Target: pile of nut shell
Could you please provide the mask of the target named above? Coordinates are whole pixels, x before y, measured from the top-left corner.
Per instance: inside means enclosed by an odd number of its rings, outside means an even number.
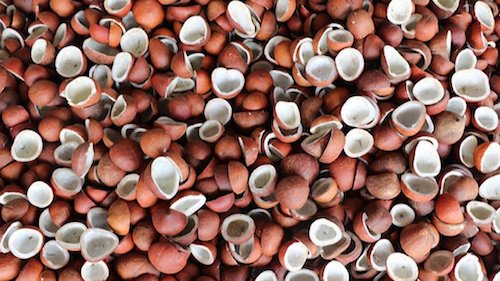
[[[499,0],[46,0],[0,0],[0,280],[89,281],[114,280],[168,281],[210,280],[301,281],[390,280],[399,281],[500,281],[500,70],[498,60],[500,31]]]

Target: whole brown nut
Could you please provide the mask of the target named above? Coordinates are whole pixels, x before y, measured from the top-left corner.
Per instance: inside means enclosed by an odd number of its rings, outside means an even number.
[[[132,12],[134,16],[135,21],[146,30],[152,30],[163,22],[164,17],[164,13],[163,8],[159,2],[155,0],[139,0],[134,2],[134,4],[132,8]]]
[[[283,159],[280,165],[280,169],[281,173],[285,176],[292,175],[298,175],[305,179],[309,185],[313,183],[319,173],[319,162],[313,157],[305,153],[299,153],[297,154],[293,154],[288,156]]]
[[[448,144],[453,144],[459,141],[463,135],[465,127],[465,118],[458,115],[458,114],[448,111],[443,111],[443,112],[435,116],[433,120],[435,128],[434,130],[434,134],[437,139],[439,143]]]
[[[120,169],[126,171],[133,171],[139,168],[143,161],[143,155],[140,146],[134,141],[130,139],[121,139],[112,146],[109,151],[109,156],[114,165],[115,165]]]
[[[346,24],[347,28],[353,35],[355,39],[362,39],[369,35],[375,33],[375,28],[373,20],[369,13],[363,9],[359,9],[350,13],[347,19]]]
[[[299,209],[306,204],[309,193],[309,185],[306,180],[302,177],[297,175],[293,175],[284,178],[279,181],[276,188],[275,193],[276,198],[281,205],[285,208],[290,209]]]
[[[376,175],[371,175],[366,178],[366,187],[370,193],[372,195],[376,198],[386,200],[392,199],[398,196],[401,190],[400,186],[400,182],[396,173],[390,172],[386,172]]]
[[[51,103],[54,98],[58,95],[58,86],[56,83],[49,80],[39,80],[35,82],[31,86],[28,91],[28,97],[32,103],[38,106],[45,106]]]

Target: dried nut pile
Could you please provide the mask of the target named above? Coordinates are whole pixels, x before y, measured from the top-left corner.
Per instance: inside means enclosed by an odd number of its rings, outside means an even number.
[[[89,281],[116,280],[165,281],[345,281],[349,280],[412,281],[500,281],[500,70],[498,60],[500,31],[499,0],[0,0],[0,280]]]

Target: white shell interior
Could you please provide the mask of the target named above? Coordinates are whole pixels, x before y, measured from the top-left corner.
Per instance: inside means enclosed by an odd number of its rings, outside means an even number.
[[[210,265],[214,263],[215,258],[209,248],[201,244],[196,244],[194,243],[189,245],[189,248],[194,258],[199,262],[204,265]]]
[[[116,189],[115,190],[115,194],[116,192],[117,196],[125,200],[130,200],[135,197],[136,190],[138,179],[139,181],[139,175],[134,173],[126,175],[122,178],[118,184]]]
[[[29,187],[27,191],[27,197],[30,204],[36,207],[40,208],[44,208],[48,206],[52,203],[54,196],[52,189],[49,185],[42,181],[34,181]]]
[[[271,270],[265,270],[260,273],[259,274],[255,279],[255,281],[278,281],[276,274]]]
[[[430,177],[421,177],[415,174],[411,173],[406,173],[401,176],[401,178],[402,182],[410,189],[415,192],[421,194],[433,194],[433,193],[437,194],[439,187],[435,179]]]
[[[221,135],[223,133],[224,127],[219,121],[215,120],[206,120],[202,125],[199,130],[199,137],[203,140],[207,142],[214,142],[218,140],[218,139]]]
[[[207,120],[215,120],[219,121],[223,125],[227,124],[232,118],[232,108],[230,104],[227,100],[219,98],[213,98],[206,103],[204,111],[204,115]]]
[[[409,101],[399,106],[393,111],[392,115],[392,119],[395,124],[409,130],[412,130],[416,128],[417,124],[419,124],[421,120],[425,118],[426,111],[425,106],[421,103],[417,101]]]
[[[107,264],[103,261],[99,261],[97,262],[85,262],[81,269],[81,276],[84,281],[100,281],[107,280],[109,276],[109,269]]]
[[[68,83],[64,91],[65,97],[69,105],[74,106],[83,106],[92,96],[97,94],[96,84],[91,78],[84,76],[80,76]]]
[[[391,0],[388,5],[387,8],[387,17],[390,22],[396,25],[404,24],[405,23],[409,20],[412,14],[413,14],[414,6],[411,0]]]
[[[322,278],[323,281],[349,281],[349,273],[346,268],[343,264],[335,260],[328,262],[324,268]]]
[[[80,251],[80,238],[83,233],[87,228],[84,223],[78,222],[70,222],[65,224],[58,229],[56,233],[55,239],[61,246],[71,251]]]
[[[462,70],[473,69],[476,65],[477,61],[477,57],[476,56],[472,50],[468,48],[465,48],[458,53],[455,59],[455,70],[456,72]]]
[[[66,46],[59,51],[55,59],[55,64],[56,72],[63,77],[68,78],[74,77],[78,75],[82,72],[82,68],[84,67],[85,61],[84,55],[80,49],[75,46]]]
[[[302,243],[297,241],[297,242],[291,244],[287,249],[285,253],[284,261],[286,269],[293,271],[301,269],[305,263],[307,259],[309,252],[308,248]]]
[[[342,231],[339,226],[335,223],[325,218],[319,218],[314,221],[311,225],[309,229],[309,237],[314,244],[318,246],[325,246],[332,245],[339,241],[342,237]]]
[[[344,48],[339,52],[335,58],[336,67],[341,78],[346,81],[353,81],[360,76],[364,69],[364,58],[360,51],[354,48]]]
[[[10,223],[10,224],[7,228],[3,234],[0,238],[0,252],[2,253],[6,253],[10,252],[8,241],[13,232],[21,228],[22,226],[23,225],[19,222],[17,221]]]
[[[474,14],[476,19],[480,22],[482,26],[486,27],[487,30],[492,30],[495,26],[495,20],[492,9],[491,9],[489,5],[483,1],[476,1],[474,5]]]
[[[207,22],[200,16],[190,16],[184,23],[181,28],[179,32],[179,38],[181,42],[187,45],[194,45],[202,43],[207,37],[209,31]]]
[[[52,178],[55,183],[59,189],[71,195],[74,195],[81,191],[83,184],[83,180],[74,173],[71,169],[67,168],[59,168],[54,170],[52,174]]]
[[[36,131],[26,129],[18,133],[15,137],[11,147],[11,155],[14,160],[18,162],[29,162],[34,160],[38,158],[42,152],[43,146],[43,142],[41,137]]]
[[[467,214],[470,216],[474,223],[481,225],[488,225],[493,221],[495,214],[496,210],[490,205],[487,203],[479,201],[474,201],[467,202],[466,208]]]
[[[386,262],[387,270],[388,275],[394,280],[405,281],[412,281],[417,280],[419,271],[418,272],[418,267],[414,260],[410,257],[402,253],[395,252],[389,255]]]
[[[43,241],[44,239],[42,233],[35,229],[29,228],[20,228],[11,233],[8,242],[8,246],[12,254],[16,257],[20,259],[28,259],[34,256],[39,253],[43,245]]]
[[[416,174],[422,177],[434,177],[438,175],[441,169],[441,160],[436,148],[430,141],[422,140],[416,145],[414,154],[415,154],[412,165],[413,165],[413,169]]]
[[[100,228],[102,229],[111,230],[111,229],[107,222],[108,213],[106,209],[99,207],[95,207],[91,209],[90,209],[87,214],[87,225],[91,228]]]
[[[269,164],[259,165],[256,169],[254,169],[250,175],[248,183],[252,194],[261,194],[266,191],[276,178],[277,177],[277,173],[276,169],[273,165]]]
[[[180,173],[175,163],[170,158],[166,157],[158,157],[151,163],[151,177],[156,187],[160,193],[163,194],[166,199],[171,199],[177,194],[179,186],[180,178]]]
[[[488,173],[492,172],[496,170],[500,167],[500,144],[499,144],[495,142],[491,142],[486,149],[483,154],[480,161],[481,162],[480,167],[480,171],[483,173]]]
[[[390,212],[392,219],[393,225],[397,226],[398,227],[404,227],[410,224],[414,221],[415,217],[415,213],[412,208],[405,204],[401,203],[395,205],[391,208]]]
[[[319,281],[319,278],[317,274],[313,271],[309,269],[301,269],[299,270],[290,272],[286,275],[285,280],[286,281]]]
[[[133,57],[130,53],[126,52],[120,52],[115,56],[112,67],[111,71],[113,80],[120,83],[126,81],[131,70],[133,66],[134,61]]]
[[[359,128],[363,128],[372,127],[379,115],[379,110],[373,102],[369,100],[369,98],[362,96],[353,96],[348,98],[342,106],[340,114],[341,114],[342,122],[351,127]]]
[[[456,72],[452,75],[451,82],[452,87],[455,94],[463,98],[467,101],[473,102],[477,102],[482,100],[486,98],[490,93],[490,89],[489,80],[486,74],[480,70],[476,69],[468,69]]]
[[[319,56],[314,56],[310,58],[305,66],[305,71],[307,75],[311,76],[315,80],[319,82],[327,81],[332,80],[337,76],[337,70],[335,66],[335,61],[331,57],[323,55],[317,55]]]
[[[149,43],[149,38],[147,34],[143,29],[138,27],[135,27],[130,29],[121,36],[120,44],[122,51],[129,52],[137,58],[143,55],[147,52]]]
[[[474,118],[476,122],[480,127],[482,129],[486,131],[491,131],[495,130],[498,126],[499,120],[499,118],[497,114],[493,108],[486,106],[481,106],[477,108],[476,108],[474,112]]]
[[[467,254],[461,258],[456,264],[453,273],[457,281],[480,281],[484,278],[481,267],[478,257],[472,254]]]
[[[245,34],[252,34],[256,32],[256,26],[252,18],[251,12],[249,7],[244,3],[240,1],[231,1],[228,5],[226,11],[227,14],[233,21],[238,23],[242,30],[241,31]]]
[[[388,75],[393,78],[405,77],[405,76],[409,75],[410,71],[410,66],[408,62],[404,58],[394,47],[387,45],[383,49],[384,56],[387,66]]]
[[[384,238],[385,239],[380,239],[380,240],[373,244],[370,254],[369,260],[373,268],[378,271],[385,271],[386,269],[386,262],[389,255],[395,252],[395,250],[392,244],[389,240]]]
[[[293,129],[299,127],[301,119],[300,115],[300,111],[297,104],[294,102],[290,102],[278,101],[275,106],[275,115],[279,120],[286,128],[284,129]]]
[[[45,56],[47,49],[48,43],[45,39],[41,38],[38,38],[33,44],[31,48],[31,58],[35,64],[37,64],[41,63]]]
[[[175,210],[184,214],[188,217],[195,213],[202,207],[203,207],[206,201],[206,197],[203,194],[199,194],[186,195],[176,200],[175,202],[171,203],[170,208],[171,209]]]
[[[107,230],[96,228],[89,228],[82,233],[80,240],[82,254],[85,259],[89,261],[96,262],[105,258],[110,255],[119,244],[119,240],[117,236],[112,232]]]
[[[427,77],[420,80],[414,85],[412,95],[418,100],[425,105],[431,105],[441,101],[445,94],[445,91],[442,85],[436,78],[431,77]]]
[[[57,163],[64,166],[69,167],[71,164],[72,156],[74,152],[78,146],[78,142],[65,142],[58,146],[54,151],[54,157]]]
[[[361,157],[367,153],[373,148],[374,144],[374,139],[372,135],[367,131],[363,129],[355,128],[346,133],[345,140],[344,150],[345,154],[350,157],[353,158]]]
[[[49,238],[55,237],[56,233],[59,228],[59,227],[54,224],[52,220],[48,209],[45,209],[40,215],[39,217],[38,226],[42,232],[46,237],[51,237]]]
[[[446,110],[447,111],[453,112],[459,115],[459,116],[463,116],[465,113],[467,109],[467,104],[465,100],[463,98],[459,97],[453,97],[451,98],[450,98],[447,105]]]
[[[218,67],[212,71],[211,78],[212,82],[212,86],[216,92],[220,95],[225,96],[230,96],[239,93],[243,88],[245,81],[245,79],[242,73],[235,69],[227,69],[222,67]],[[236,0],[232,2],[237,2]]]
[[[481,183],[479,190],[479,194],[481,198],[489,200],[500,200],[500,188],[498,188],[500,185],[500,174],[498,174],[488,178]]]
[[[473,135],[470,135],[465,138],[464,138],[460,144],[459,149],[459,157],[461,161],[466,167],[470,168],[474,167],[474,161],[473,156],[475,148],[478,146],[478,141],[477,137]]]
[[[70,259],[70,255],[67,249],[63,248],[56,240],[50,240],[43,246],[41,254],[48,263],[50,268],[55,270],[59,269],[63,267],[68,263]]]

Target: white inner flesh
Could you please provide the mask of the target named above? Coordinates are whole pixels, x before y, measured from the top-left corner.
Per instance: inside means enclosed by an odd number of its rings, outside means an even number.
[[[418,269],[417,265],[413,259],[404,254],[400,253],[391,253],[387,259],[387,269],[389,276],[395,280],[406,281],[412,281],[417,280],[418,276]]]
[[[151,166],[151,176],[156,187],[167,199],[170,199],[177,194],[178,189],[180,180],[180,174],[177,167],[173,161],[169,158],[165,157],[157,157],[153,162]]]
[[[402,24],[403,24],[409,20],[413,12],[413,3],[409,0],[391,0],[388,6],[387,7],[387,17],[390,22],[397,25]]]
[[[318,276],[314,271],[307,269],[301,269],[296,271],[290,272],[286,275],[285,280],[286,281],[319,281],[319,277]]]
[[[228,16],[229,16],[241,27],[243,32],[247,34],[252,34],[256,32],[256,27],[252,19],[251,13],[247,5],[240,1],[231,1],[227,7]]]
[[[406,36],[410,37],[414,37],[415,36],[415,32],[416,26],[421,19],[422,17],[422,15],[415,13],[411,15],[408,21],[401,25],[401,28]]]
[[[474,112],[474,117],[479,126],[483,128],[484,130],[491,131],[496,129],[498,125],[499,119],[498,115],[497,114],[493,108],[486,106],[479,106]]]
[[[129,174],[122,178],[123,179],[119,182],[115,191],[118,196],[119,197],[123,199],[127,199],[135,194],[138,180],[139,180],[139,175],[134,173],[135,174]]]
[[[255,281],[278,281],[278,279],[275,273],[271,270],[266,270],[262,272],[255,278]]]
[[[389,74],[394,77],[398,77],[406,75],[410,73],[410,67],[408,63],[396,49],[390,46],[386,45],[383,49],[384,54],[388,69]]]
[[[110,80],[111,72],[110,68],[106,65],[94,65],[96,66],[92,67],[89,73],[91,77],[92,78],[98,82],[101,86],[101,87],[105,87],[108,86],[108,80]]]
[[[5,205],[9,202],[18,199],[27,199],[27,196],[24,194],[20,192],[5,192],[0,195],[0,203],[1,205]]]
[[[9,239],[13,232],[21,228],[22,226],[23,225],[19,222],[14,222],[9,225],[0,239],[0,252],[2,253],[6,253],[10,252],[9,246],[8,243]]]
[[[393,224],[398,227],[403,227],[408,225],[412,223],[415,218],[415,213],[412,208],[405,204],[402,203],[394,205],[391,209],[390,212],[392,219]]]
[[[474,102],[480,101],[486,98],[490,93],[490,87],[489,83],[488,78],[485,73],[480,70],[476,69],[470,69],[466,70],[463,70],[456,72],[452,75],[451,82],[453,90],[457,95],[469,101]]]
[[[70,105],[82,105],[89,100],[92,96],[96,94],[97,90],[96,91],[96,86],[93,80],[88,77],[80,76],[71,81],[66,87],[64,92],[67,100]]]
[[[276,169],[273,165],[267,164],[260,166],[253,171],[249,178],[249,185],[251,189],[252,192],[260,193],[258,192],[268,187],[272,182],[276,176],[277,174]]]
[[[483,1],[476,1],[474,7],[474,13],[476,17],[481,24],[485,26],[489,29],[493,29],[495,25],[495,21],[492,10],[488,4],[487,4]]]
[[[458,54],[455,60],[455,71],[465,70],[469,69],[473,69],[475,66],[477,61],[477,57],[476,56],[471,49],[467,48],[462,50],[458,53]]]
[[[487,225],[491,223],[493,221],[495,213],[495,209],[490,205],[484,202],[476,201],[470,201],[466,206],[466,208],[467,212],[475,223],[483,225]]]
[[[458,0],[432,0],[435,5],[440,8],[446,11],[453,12],[457,9],[460,1]]]
[[[85,141],[82,136],[75,131],[71,129],[65,128],[63,128],[60,133],[59,136],[60,141],[63,145],[64,144],[71,142],[74,142],[78,144],[81,144],[85,142]]]
[[[415,148],[415,155],[413,163],[414,171],[416,174],[422,177],[434,177],[438,175],[441,169],[441,164],[440,157],[434,145],[427,141],[420,141]]]
[[[291,87],[294,83],[294,81],[292,77],[289,73],[278,70],[271,70],[270,73],[273,80],[274,87],[278,87],[284,90],[285,90]],[[267,44],[266,46],[265,50],[267,48]]]
[[[233,69],[227,69],[219,67],[215,69],[212,73],[211,78],[213,86],[216,91],[221,94],[225,94],[230,95],[237,92],[241,91],[244,85],[245,80],[242,73],[237,70]]]
[[[330,31],[328,34],[328,39],[334,42],[343,43],[351,42],[354,41],[354,38],[351,32],[345,29],[337,29]]]
[[[225,219],[221,228],[225,230],[223,234],[230,238],[225,240],[237,239],[238,238],[245,235],[250,231],[253,231],[254,225],[253,219],[246,215],[234,215]]]
[[[26,228],[20,228],[12,233],[9,238],[8,245],[11,252],[15,257],[22,259],[27,259],[32,257],[36,255],[41,250],[43,241],[43,235],[38,231],[34,229]]]
[[[108,45],[99,43],[91,38],[89,38],[84,41],[83,46],[84,49],[87,48],[101,54],[110,56],[114,56],[120,51],[116,50],[118,49],[112,48]]]
[[[104,261],[100,261],[95,263],[91,262],[87,262],[82,266],[81,271],[81,275],[83,280],[86,281],[100,281],[107,280],[109,276],[109,269],[107,265]]]
[[[206,120],[202,125],[199,130],[199,134],[201,139],[206,141],[209,142],[213,142],[221,133],[223,129],[223,127],[221,123],[216,120]]]
[[[31,50],[31,57],[34,63],[35,62],[37,64],[41,62],[43,59],[46,52],[47,45],[47,41],[44,39],[37,39],[34,43]]]
[[[417,101],[410,101],[403,104],[396,108],[393,112],[392,117],[395,123],[407,129],[411,130],[416,128],[417,124],[419,124],[421,119],[425,118],[425,106],[421,103]]]
[[[463,116],[465,113],[467,108],[467,104],[463,98],[459,97],[454,97],[450,98],[447,105],[446,110],[447,111],[453,112],[459,115],[459,116]]]
[[[89,227],[95,228],[99,228],[103,229],[110,230],[110,228],[107,222],[108,213],[106,209],[99,207],[95,207],[91,209],[90,209],[88,213],[87,214],[87,220]]]
[[[207,102],[205,107],[204,114],[206,120],[215,120],[219,121],[223,125],[227,124],[231,120],[232,114],[232,110],[231,106],[228,101],[220,98],[214,98]]]
[[[43,146],[43,142],[39,134],[34,131],[30,130],[23,130],[17,134],[12,145],[11,150],[11,154],[14,160],[21,162],[29,162],[34,160],[38,158],[42,152]]]
[[[306,65],[305,70],[308,75],[312,76],[316,80],[321,81],[325,81],[332,80],[336,76],[337,72],[334,60],[327,56],[320,55],[318,56],[314,56],[309,59]]]
[[[204,19],[200,16],[192,16],[186,20],[182,26],[179,33],[179,38],[181,42],[185,44],[190,45],[198,44],[202,42],[206,39],[208,31],[208,26]]]
[[[338,225],[333,222],[325,218],[321,218],[314,221],[311,225],[309,231],[309,237],[314,244],[318,246],[325,246],[332,245],[339,241],[342,237],[342,231]]]
[[[421,177],[411,173],[405,173],[401,178],[405,185],[415,192],[422,194],[428,194],[437,193],[437,192],[439,188],[437,182],[432,178]]]
[[[310,38],[305,38],[301,40],[296,49],[298,53],[298,59],[301,64],[306,65],[312,57],[314,57],[316,53],[315,52],[313,42],[314,41]]]
[[[114,119],[118,118],[119,117],[124,113],[127,108],[127,103],[123,95],[120,95],[116,100],[112,107],[111,112],[111,118]]]
[[[284,259],[285,261],[285,266],[288,270],[293,271],[301,269],[305,263],[306,262],[309,251],[307,247],[302,243],[301,242],[297,242],[292,244],[287,248]]]
[[[127,52],[122,52],[118,54],[115,57],[112,67],[112,74],[113,80],[117,82],[121,82],[125,81],[128,77],[128,75],[133,65],[133,58],[131,54]]]
[[[54,197],[53,191],[49,185],[42,181],[37,181],[32,183],[28,189],[27,193],[28,201],[34,206],[40,208],[44,208],[50,205]]]
[[[431,77],[426,78],[422,79],[415,84],[413,88],[413,96],[425,105],[431,105],[441,101],[444,96],[445,92],[443,87],[441,83],[436,79]]]
[[[119,241],[117,236],[113,232],[101,229],[92,228],[85,231],[82,235],[80,240],[82,251],[87,253],[88,257],[98,260],[103,258],[110,254],[118,245]]]
[[[457,280],[462,281],[478,281],[483,280],[483,276],[480,263],[478,259],[475,255],[471,254],[467,254],[459,260],[455,267],[454,271],[454,275]]]
[[[284,124],[290,129],[296,128],[300,126],[300,112],[298,107],[296,103],[294,102],[287,102],[281,101],[276,104],[275,109],[276,114],[280,121],[280,122]]]
[[[202,194],[198,194],[200,195],[187,195],[176,201],[171,204],[170,209],[171,209],[175,210],[184,214],[188,217],[195,213],[204,205],[206,201],[206,197]]]
[[[500,188],[497,187],[500,186],[500,174],[498,174],[488,178],[480,185],[479,192],[480,197],[484,199],[491,200],[500,200]]]
[[[500,146],[497,142],[492,142],[486,149],[481,159],[481,169],[480,169],[482,173],[488,173],[492,172],[496,170],[500,167]]]
[[[287,0],[277,0],[276,5],[275,14],[277,19],[279,20],[284,16],[288,9],[289,5],[289,1]]]
[[[56,46],[63,40],[66,35],[67,30],[67,26],[66,23],[61,23],[56,30],[53,41],[54,46]]]
[[[349,273],[346,268],[343,264],[339,262],[334,260],[335,261],[330,261],[325,267],[323,273],[322,280],[325,281],[349,281]]]
[[[493,225],[493,229],[496,233],[500,233],[500,208],[498,208],[495,213],[493,222],[492,227]]]
[[[356,128],[351,130],[346,134],[345,138],[345,142],[344,151],[349,157],[353,158],[360,157],[364,155],[370,151],[373,147],[374,143],[374,139],[372,135],[368,131],[361,129]]]
[[[361,53],[357,49],[351,48],[345,48],[338,53],[335,59],[336,66],[340,76],[346,81],[352,81],[356,79],[360,76],[363,71],[364,67],[364,59]]]
[[[353,96],[346,100],[346,102],[342,105],[341,112],[342,121],[349,126],[354,127],[362,127],[366,125],[371,123],[377,116],[377,110],[371,102],[367,98],[360,96]]]
[[[147,33],[143,29],[135,27],[130,29],[121,37],[120,44],[122,50],[130,53],[136,57],[136,58],[141,56],[145,54],[148,48],[149,39]]]
[[[78,146],[78,142],[65,142],[67,143],[63,143],[57,147],[54,151],[54,157],[59,163],[63,163],[66,165],[64,166],[69,166],[71,163],[72,156],[74,151],[75,151]]]
[[[104,3],[105,10],[118,12],[119,11],[123,8],[130,3],[130,0],[105,0]]]
[[[43,257],[50,262],[52,270],[53,269],[57,269],[61,268],[66,265],[69,261],[70,257],[68,250],[64,248],[60,245],[54,240],[49,240],[44,246],[42,252]]]
[[[87,228],[83,223],[77,222],[73,222],[63,225],[56,233],[56,240],[65,248],[69,250],[78,250],[80,247],[80,238],[82,234]]]
[[[83,184],[82,179],[75,174],[71,169],[67,168],[58,168],[53,172],[52,176],[57,186],[66,192],[73,194],[79,193],[81,189]]]
[[[75,46],[67,46],[60,50],[56,57],[55,61],[55,65],[57,73],[66,78],[74,77],[78,75],[82,70],[84,62],[83,54],[81,50]]]
[[[315,203],[312,200],[308,199],[304,205],[304,206],[299,209],[292,209],[291,211],[294,216],[298,217],[309,218],[313,216],[317,213],[317,207]]]
[[[46,208],[40,215],[39,220],[39,227],[44,235],[47,237],[55,237],[55,235],[59,227],[54,224],[51,219],[48,208],[47,210]]]
[[[474,163],[473,156],[475,148],[478,146],[478,140],[476,136],[472,135],[471,135],[467,137],[460,143],[459,152],[459,157],[462,163],[469,168],[470,168],[474,167]]]
[[[214,261],[214,257],[212,253],[209,249],[209,248],[203,245],[193,244],[192,244],[188,247],[191,251],[191,253],[195,259],[204,265],[211,265]]]
[[[372,267],[378,271],[385,271],[386,269],[386,262],[389,255],[395,252],[395,250],[391,242],[387,239],[381,239],[374,244],[371,254],[370,259]]]

